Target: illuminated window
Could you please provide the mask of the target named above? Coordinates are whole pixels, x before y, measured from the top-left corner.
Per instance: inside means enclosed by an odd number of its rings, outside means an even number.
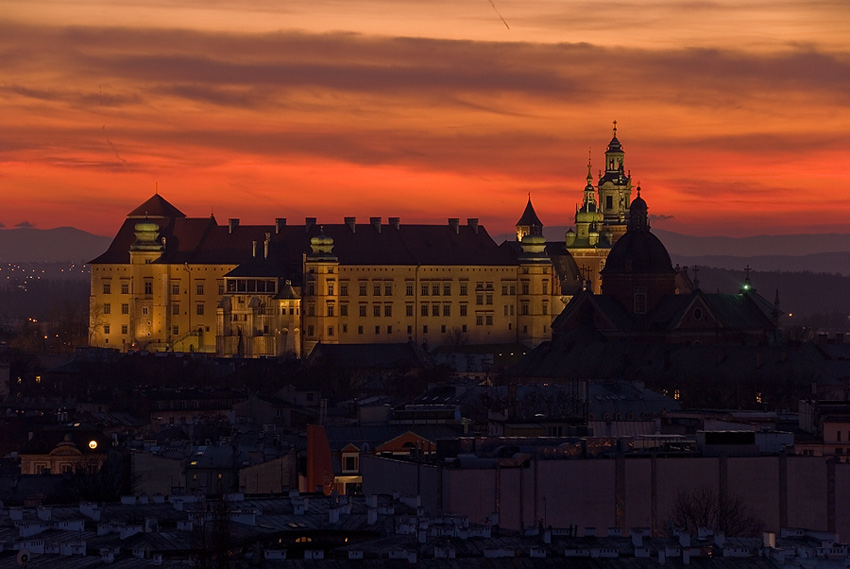
[[[327,282],[327,294],[332,297],[335,293],[335,283],[332,279]]]
[[[107,315],[111,314],[111,305],[108,303],[107,303],[103,305],[103,314]]]
[[[174,295],[179,295],[179,283],[172,283],[171,288],[171,294]]]
[[[200,303],[196,305],[196,315],[201,316],[205,315],[204,314],[204,304]]]
[[[153,284],[152,280],[148,279],[147,278],[144,282],[144,294],[147,295],[152,295],[153,293]]]
[[[413,296],[414,292],[414,286],[412,283],[408,283],[405,288],[406,292],[405,291],[406,296]]]
[[[327,316],[330,317],[334,317],[335,315],[335,307],[333,303],[328,303],[326,307],[327,311]]]
[[[110,325],[106,324],[104,326],[104,334],[108,335],[109,333],[110,335]]]
[[[111,294],[111,283],[107,282],[103,282],[103,294]]]

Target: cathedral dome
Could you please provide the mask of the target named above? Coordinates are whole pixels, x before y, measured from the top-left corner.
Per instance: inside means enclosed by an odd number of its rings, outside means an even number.
[[[675,274],[668,251],[662,242],[649,231],[627,231],[616,243],[609,254],[602,272],[603,276],[619,274]]]
[[[675,273],[669,254],[662,242],[655,235],[651,233],[648,221],[648,208],[646,202],[640,195],[640,187],[638,187],[638,195],[633,201],[629,209],[629,223],[627,232],[616,242],[607,259],[605,267],[602,271],[602,275],[628,274],[641,274],[646,275],[669,274]]]

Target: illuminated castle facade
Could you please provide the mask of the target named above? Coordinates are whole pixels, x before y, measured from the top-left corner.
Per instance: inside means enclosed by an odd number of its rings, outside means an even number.
[[[157,193],[130,213],[107,251],[91,262],[90,345],[152,351],[194,351],[244,357],[307,355],[317,343],[395,343],[411,341],[427,345],[521,343],[532,347],[550,338],[552,321],[576,293],[584,289],[600,291],[599,274],[613,243],[626,231],[631,188],[616,127],[606,152],[606,168],[595,189],[590,171],[574,224],[563,241],[547,242],[530,198],[516,227],[518,240],[497,244],[477,220],[451,218],[443,225],[403,224],[399,218],[371,218],[367,224],[346,217],[342,223],[320,225],[315,217],[293,226],[282,217],[267,225],[241,225],[237,218],[220,225],[214,218],[189,218]]]

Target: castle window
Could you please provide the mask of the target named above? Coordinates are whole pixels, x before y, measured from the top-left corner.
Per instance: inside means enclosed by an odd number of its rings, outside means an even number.
[[[367,313],[367,308],[366,304],[360,304],[359,307],[359,316],[362,317],[366,317]]]
[[[392,296],[393,293],[392,288],[392,283],[390,282],[385,282],[384,285],[384,292],[385,296]]]
[[[180,311],[179,308],[179,304],[175,303],[174,302],[171,306],[171,311],[172,315],[179,315]]]
[[[420,312],[421,316],[428,316],[428,305],[423,303],[421,306],[421,308]]]
[[[347,324],[342,324],[342,333],[346,333],[348,332],[348,328]]]
[[[411,283],[407,283],[405,289],[406,287],[406,293],[405,291],[406,296],[413,296],[414,292],[414,285]]]
[[[423,333],[426,334],[428,333],[428,327],[427,325],[423,325]]]
[[[121,306],[121,314],[125,315],[129,314],[129,304],[125,303],[122,303]]]
[[[506,284],[502,284],[501,290],[501,294],[504,296],[508,294],[508,285]]]
[[[465,333],[467,332],[467,325],[465,324],[463,324],[461,328],[462,328],[462,332]]]
[[[391,326],[387,326],[387,334],[392,334],[392,326],[390,325]]]
[[[111,314],[111,306],[109,303],[105,303],[103,306],[103,314],[107,315]]]
[[[443,316],[447,317],[451,316],[451,305],[449,304],[445,304],[444,303],[442,312]]]
[[[335,293],[335,281],[331,280],[328,280],[327,285],[327,294],[332,297]]]
[[[440,306],[439,304],[434,304],[433,303],[431,312],[432,316],[439,316],[439,312]]]
[[[414,314],[414,306],[411,304],[407,304],[405,308],[406,316],[411,318]]]
[[[103,282],[103,294],[111,294],[111,283],[107,282]]]
[[[486,304],[488,305],[492,305],[493,303],[493,294],[489,293],[486,296]]]
[[[487,326],[493,325],[493,321],[494,321],[492,313],[487,313],[485,316],[485,321]]]
[[[309,304],[308,307],[308,316],[315,316],[316,313],[314,304]]]
[[[122,324],[121,327],[121,334],[125,335],[128,334],[128,325],[126,324]]]
[[[461,283],[460,286],[460,295],[463,296],[467,296],[468,294],[468,284],[466,283]]]
[[[340,316],[347,317],[348,315],[348,304],[341,304],[340,307]]]
[[[143,316],[147,316],[149,312],[149,308],[147,306],[143,306],[142,309],[142,314]]]
[[[308,327],[307,335],[311,337],[314,336],[314,326],[312,325],[308,325],[307,329]]]
[[[525,316],[529,315],[530,311],[530,306],[528,302],[522,302],[521,305],[521,309],[520,314]]]
[[[366,296],[367,294],[367,283],[363,282],[359,282],[359,295],[362,296]]]
[[[482,305],[483,303],[483,298],[484,298],[483,294],[476,294],[476,305]]]
[[[200,296],[204,294],[204,284],[203,282],[199,282],[197,283],[196,284],[196,295]]]
[[[382,316],[381,315],[381,305],[377,304],[373,304],[373,316],[378,317]]]
[[[411,325],[408,325],[407,328],[407,334],[410,335],[413,333],[413,329]]]
[[[694,319],[698,321],[702,319],[703,313],[702,315],[702,310],[699,308],[695,308],[693,312],[693,315]]]
[[[440,294],[440,284],[438,283],[433,283],[431,289],[432,295],[437,296],[441,295]]]
[[[310,282],[308,283],[307,294],[309,296],[314,296],[315,294],[315,284],[314,282]]]
[[[468,315],[468,305],[464,303],[460,305],[460,316],[464,317]]]
[[[358,328],[358,334],[361,335],[364,333],[364,329],[362,325],[359,325]]]
[[[110,325],[106,324],[105,324],[103,328],[104,328],[104,334],[108,335],[109,333],[110,335]]]
[[[377,282],[379,283],[373,283],[373,295],[376,296],[380,296],[381,294],[381,283]]]
[[[547,302],[543,302],[542,305],[542,311],[543,315],[548,315],[548,309],[549,307]]]
[[[391,304],[388,304],[384,305],[384,316],[387,317],[391,317],[392,315],[392,306]]]
[[[509,305],[509,313],[512,317],[515,313],[515,309],[514,305]]]
[[[220,296],[224,295],[225,289],[225,287],[223,283],[218,283],[218,295]]]
[[[376,335],[380,334],[380,327],[381,326],[377,325],[375,327],[375,333]]]
[[[641,288],[635,290],[633,295],[634,301],[634,314],[645,314],[647,310],[647,293],[645,289]]]
[[[516,286],[515,284],[511,284],[510,286],[509,284],[509,294],[511,295],[515,295],[516,293]]]
[[[447,282],[443,284],[443,295],[448,296],[452,295],[451,294],[451,282]]]
[[[605,206],[606,210],[610,210],[613,209],[613,196],[609,195],[606,198]]]
[[[145,279],[144,284],[144,294],[147,295],[152,295],[153,293],[153,283],[152,279]]]
[[[544,295],[549,294],[549,282],[545,280],[542,283],[542,292]]]
[[[483,314],[476,314],[476,325],[480,326],[483,325],[484,321],[484,317]]]
[[[340,295],[343,296],[348,296],[348,283],[346,282],[341,282],[340,285]]]
[[[121,284],[121,294],[129,294],[129,283],[123,282]]]
[[[529,281],[523,281],[521,284],[521,294],[526,295],[530,294],[530,285]]]
[[[327,316],[330,317],[334,317],[335,315],[335,308],[333,303],[328,303],[327,306]]]
[[[429,292],[429,288],[428,284],[422,284],[421,287],[421,295],[424,296],[428,296]]]
[[[205,315],[204,314],[204,304],[200,303],[199,302],[196,306],[196,315],[201,316]]]
[[[328,329],[328,336],[332,337],[335,333],[334,327],[333,326],[329,326]]]

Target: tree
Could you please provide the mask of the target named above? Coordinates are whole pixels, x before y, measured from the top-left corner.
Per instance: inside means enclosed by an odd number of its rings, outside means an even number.
[[[688,491],[680,492],[673,503],[668,524],[695,535],[700,528],[706,528],[716,532],[721,532],[730,537],[749,537],[758,535],[762,530],[764,523],[750,513],[749,509],[740,497],[721,493],[708,486],[700,486]]]

